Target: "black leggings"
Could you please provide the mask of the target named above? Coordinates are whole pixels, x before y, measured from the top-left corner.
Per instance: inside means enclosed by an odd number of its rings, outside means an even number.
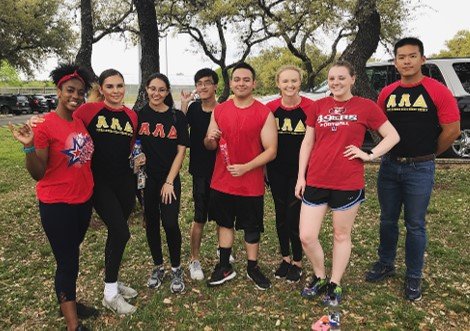
[[[76,285],[79,269],[79,255],[80,245],[84,238],[89,225],[92,211],[92,207],[91,200],[82,204],[51,203],[51,204],[39,202],[39,208],[42,226],[47,236],[53,252],[57,265],[55,276],[55,290],[59,303],[76,300]]]
[[[287,175],[283,172],[268,167],[268,176],[275,206],[277,235],[278,235],[281,253],[283,257],[290,256],[290,244],[292,248],[293,261],[301,261],[302,257],[302,247],[299,235],[299,224],[301,201],[295,197],[295,188],[297,177]]]
[[[181,246],[182,240],[181,233],[178,221],[180,207],[181,189],[181,185],[179,176],[176,177],[173,184],[175,194],[177,198],[169,204],[162,203],[160,193],[163,185],[166,179],[166,175],[159,177],[148,176],[144,193],[144,206],[145,214],[147,239],[152,256],[155,265],[161,265],[163,262],[161,238],[160,225],[161,221],[166,234],[167,242],[171,264],[172,267],[179,267],[181,258]]]
[[[124,251],[127,243],[130,238],[128,219],[132,211],[135,204],[135,187],[136,183],[133,175],[129,174],[112,179],[105,179],[99,176],[95,176],[95,181],[93,201],[94,208],[107,227],[108,233],[105,249],[105,282],[110,283],[116,282],[118,278],[118,274]]]

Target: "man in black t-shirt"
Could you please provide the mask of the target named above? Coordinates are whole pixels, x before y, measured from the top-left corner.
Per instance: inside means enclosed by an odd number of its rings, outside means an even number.
[[[193,178],[194,220],[191,229],[191,250],[190,275],[192,279],[198,280],[202,280],[204,276],[199,260],[200,247],[204,224],[208,221],[208,209],[210,184],[215,161],[215,155],[216,151],[210,151],[206,149],[203,142],[206,135],[212,112],[217,104],[215,93],[217,88],[218,78],[217,74],[211,69],[205,68],[200,70],[196,73],[194,78],[196,90],[192,93],[182,91],[181,96],[181,109],[186,115],[188,123],[190,127],[190,143],[191,141],[189,171]]]

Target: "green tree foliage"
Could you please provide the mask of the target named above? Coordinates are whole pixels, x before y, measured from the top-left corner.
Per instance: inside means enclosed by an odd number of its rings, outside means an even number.
[[[258,56],[250,57],[247,61],[256,69],[257,75],[257,84],[256,93],[263,95],[272,94],[278,91],[276,84],[275,77],[277,70],[283,65],[291,64],[302,68],[303,64],[301,60],[293,55],[286,47],[276,47],[263,50]],[[313,46],[309,46],[308,53],[310,57],[314,60],[314,66],[325,60],[327,56],[321,53],[319,49]],[[319,83],[326,79],[326,71],[324,71],[316,77]],[[307,77],[304,70],[302,88],[304,91],[307,87]]]
[[[229,95],[229,71],[237,62],[245,61],[254,46],[272,37],[264,35],[261,23],[262,18],[258,14],[255,0],[209,0],[205,1],[193,0],[164,0],[158,3],[157,10],[158,20],[160,24],[173,27],[177,33],[188,34],[197,46],[198,51],[202,52],[213,62],[220,67],[223,79],[218,83],[224,87],[218,101],[225,101]]]
[[[9,64],[6,60],[2,60],[0,63],[0,86],[20,86],[21,82],[18,73],[14,67]]]
[[[433,57],[470,57],[470,30],[459,30],[453,38],[445,42],[447,49],[442,50],[437,54],[433,55]]]
[[[2,0],[2,4],[0,12],[0,60],[7,60],[13,67],[21,69],[30,74],[33,67],[38,67],[48,55],[55,54],[65,58],[69,51],[75,44],[75,37],[72,33],[69,22],[65,13],[61,12],[61,1],[57,0]]]

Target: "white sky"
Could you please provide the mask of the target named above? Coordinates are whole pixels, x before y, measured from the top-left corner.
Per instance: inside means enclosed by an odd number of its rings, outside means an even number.
[[[460,30],[470,30],[470,21],[469,17],[470,7],[470,1],[466,0],[409,0],[413,2],[422,4],[406,28],[406,35],[418,37],[424,42],[426,56],[445,48],[445,41],[450,39]],[[186,34],[167,38],[168,56],[166,58],[165,43],[163,39],[160,44],[160,62],[161,72],[169,75],[171,83],[175,85],[184,83],[191,84],[193,75],[197,70],[203,67],[209,67],[215,69],[216,65],[206,58],[202,53],[195,53],[190,43],[190,39]],[[92,61],[93,68],[97,74],[108,68],[115,68],[123,73],[126,83],[138,83],[139,78],[138,47],[126,48],[125,43],[114,37],[104,39],[94,45]],[[48,72],[54,67],[55,61],[50,60],[45,67],[45,71],[37,74],[38,78],[47,79]],[[384,60],[391,58],[383,49],[379,49],[373,57]]]

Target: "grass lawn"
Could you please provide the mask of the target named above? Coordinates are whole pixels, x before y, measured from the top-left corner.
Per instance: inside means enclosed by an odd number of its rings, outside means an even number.
[[[100,317],[84,322],[93,329],[182,330],[309,330],[312,323],[327,311],[319,301],[306,301],[298,294],[306,279],[294,285],[274,279],[272,272],[280,261],[277,237],[275,231],[273,206],[270,194],[266,194],[265,221],[265,232],[262,237],[260,263],[273,282],[273,287],[265,292],[257,291],[245,275],[246,259],[240,233],[235,244],[237,278],[218,288],[208,288],[204,282],[190,281],[187,266],[189,255],[189,230],[192,219],[191,183],[186,164],[182,172],[183,191],[180,223],[183,234],[182,260],[186,271],[186,292],[182,295],[171,295],[168,279],[159,290],[148,290],[146,284],[152,265],[141,218],[141,212],[138,207],[130,219],[132,237],[128,244],[119,278],[137,290],[140,294],[133,302],[138,308],[137,313],[127,317],[116,316],[102,308],[104,243],[107,230],[95,214],[82,247],[81,270],[78,282],[78,299],[100,309]],[[353,232],[353,250],[349,267],[343,279],[345,294],[342,309],[342,330],[469,330],[470,320],[470,259],[469,254],[470,232],[468,228],[470,209],[470,192],[469,167],[465,165],[455,166],[441,165],[437,167],[436,183],[427,218],[429,235],[423,286],[424,292],[422,301],[411,303],[404,300],[402,294],[404,271],[404,234],[402,225],[397,262],[397,276],[381,284],[364,283],[363,274],[375,260],[378,242],[379,208],[376,196],[376,176],[378,164],[367,165],[367,201],[361,207]],[[57,329],[65,327],[64,321],[59,316],[53,285],[55,262],[40,223],[33,181],[24,168],[24,156],[18,143],[14,142],[6,128],[0,128],[0,265],[0,329]],[[202,264],[207,277],[217,261],[215,227],[211,221],[206,225],[202,249]],[[331,260],[331,220],[327,218],[321,236],[328,264]],[[312,273],[310,265],[304,260],[307,277]],[[168,270],[167,247],[164,243],[166,266]]]

